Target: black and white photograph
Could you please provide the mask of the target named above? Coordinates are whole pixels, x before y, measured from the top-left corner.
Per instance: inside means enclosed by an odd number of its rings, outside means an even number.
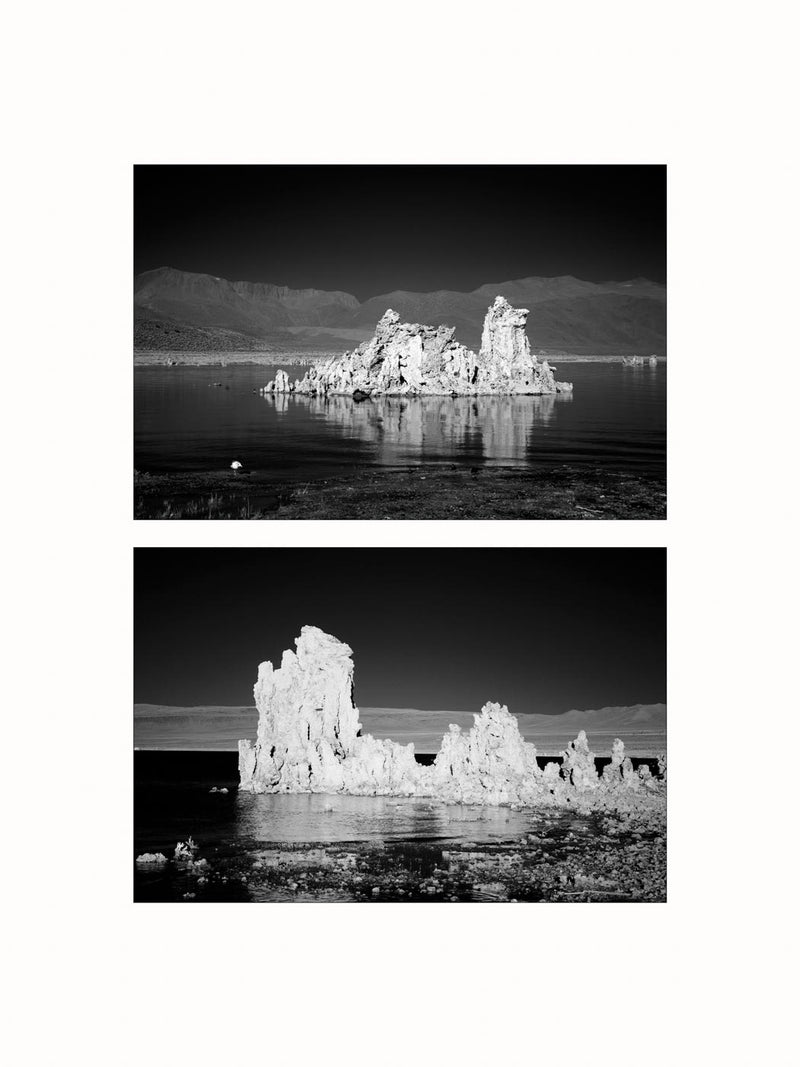
[[[134,893],[136,901],[380,902],[662,902],[666,899],[667,795],[665,551],[659,549],[340,549],[138,549],[135,562]]]
[[[135,517],[149,519],[661,519],[666,515],[666,169],[663,165],[138,166],[134,174],[134,347]]]
[[[797,276],[797,17],[787,3],[496,0],[488,6],[446,0],[265,2],[45,0],[4,10],[4,615],[4,1050],[11,1067],[220,1067],[234,1061],[280,1067],[512,1067],[537,1061],[605,1067],[781,1067],[794,1063],[797,615]]]

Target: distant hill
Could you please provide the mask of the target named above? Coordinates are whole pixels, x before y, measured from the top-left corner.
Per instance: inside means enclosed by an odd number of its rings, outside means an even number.
[[[614,737],[621,737],[632,754],[654,755],[666,748],[666,704],[641,705],[613,707],[589,711],[571,711],[558,715],[517,715],[522,735],[543,754],[557,754],[582,729],[586,729],[592,749],[600,755],[609,753]],[[165,749],[236,750],[239,737],[256,737],[257,713],[255,707],[193,707],[185,708],[137,703],[134,708],[134,745],[143,748]],[[359,708],[364,732],[403,743],[414,742],[417,752],[437,752],[451,722],[468,731],[474,721],[472,712],[382,708]]]
[[[526,723],[524,729],[545,734],[553,724],[559,729],[573,728],[576,730],[585,729],[588,733],[593,730],[610,731],[617,729],[646,730],[666,729],[666,705],[662,703],[644,705],[640,704],[621,707],[607,707],[597,710],[580,711],[575,709],[556,716],[540,715],[523,715],[518,718]]]
[[[534,743],[541,754],[558,754],[583,728],[587,733],[591,746],[597,754],[607,754],[615,737],[619,736],[634,751],[646,749],[648,755],[666,748],[666,704],[642,705],[627,707],[612,707],[588,711],[570,711],[558,715],[517,714],[520,730],[526,740]],[[414,709],[360,708],[364,730],[380,738],[389,738],[404,743],[413,742],[418,752],[438,752],[442,737],[453,722],[466,731],[474,724],[473,712],[431,711]]]
[[[259,352],[277,350],[276,346],[260,340],[254,336],[235,331],[212,326],[198,327],[164,318],[155,319],[137,314],[134,323],[134,347],[135,351],[184,352],[209,353],[214,352]]]
[[[632,352],[666,354],[666,287],[640,278],[625,282],[590,283],[568,276],[553,278],[530,278],[486,284],[468,294],[445,290],[431,293],[391,292],[361,302],[346,292],[291,288],[264,283],[238,282],[164,267],[142,273],[135,278],[134,299],[137,350],[165,342],[164,325],[175,331],[210,331],[210,343],[215,343],[217,331],[223,331],[229,349],[244,349],[261,343],[267,349],[280,347],[318,349],[340,346],[343,351],[370,337],[385,310],[391,306],[405,321],[454,326],[462,343],[477,350],[486,309],[498,294],[506,297],[512,304],[529,308],[528,335],[533,348],[581,353]],[[197,333],[186,338],[198,343]]]

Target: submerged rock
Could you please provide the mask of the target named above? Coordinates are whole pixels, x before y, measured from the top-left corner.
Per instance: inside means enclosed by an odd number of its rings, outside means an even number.
[[[401,323],[396,312],[389,308],[378,323],[374,337],[351,352],[314,367],[292,385],[285,371],[279,369],[274,380],[261,390],[264,394],[293,392],[308,395],[342,394],[364,399],[373,395],[454,395],[459,396],[527,394],[538,395],[572,391],[571,383],[557,382],[546,360],[540,363],[531,351],[525,329],[528,311],[512,307],[504,297],[498,296],[485,317],[481,348],[479,356],[455,340],[455,329],[451,327]]]
[[[620,739],[615,740],[610,767],[599,778],[584,730],[564,751],[562,765],[551,762],[540,772],[534,745],[524,740],[515,717],[502,705],[487,702],[467,733],[452,724],[431,766],[417,764],[413,746],[362,735],[359,714],[353,700],[354,666],[350,647],[314,626],[304,626],[295,642],[296,652],[286,650],[277,671],[269,661],[260,664],[254,693],[259,719],[256,741],[239,740],[240,790],[258,793],[339,793],[355,795],[421,796],[451,803],[510,805],[579,803],[613,807],[633,801],[638,792],[656,793],[664,787],[653,777],[635,774]],[[176,849],[176,858],[190,858],[196,847],[191,840]]]

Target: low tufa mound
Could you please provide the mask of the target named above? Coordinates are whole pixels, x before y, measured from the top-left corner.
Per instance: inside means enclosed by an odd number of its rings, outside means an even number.
[[[256,742],[239,741],[240,790],[258,793],[341,793],[355,795],[394,795],[431,797],[448,803],[507,804],[579,804],[597,807],[618,807],[647,799],[663,800],[664,783],[648,774],[634,774],[621,740],[615,741],[612,762],[600,778],[584,731],[565,749],[562,766],[550,762],[542,772],[537,763],[535,746],[522,738],[516,718],[502,705],[487,702],[467,733],[452,724],[431,767],[416,763],[413,746],[362,735],[358,710],[353,701],[353,661],[350,647],[315,627],[305,625],[295,643],[297,652],[285,651],[277,671],[270,662],[260,664],[254,694],[259,716]]]
[[[546,360],[540,363],[532,353],[525,331],[528,310],[513,308],[504,297],[498,296],[486,314],[479,357],[456,341],[454,328],[401,323],[398,314],[390,309],[381,318],[372,339],[350,352],[310,369],[303,378],[291,383],[285,371],[279,369],[274,380],[260,391],[265,394],[290,393],[305,395],[341,394],[364,397],[375,395],[403,396],[410,395],[540,395],[572,391],[571,383],[557,382]]]

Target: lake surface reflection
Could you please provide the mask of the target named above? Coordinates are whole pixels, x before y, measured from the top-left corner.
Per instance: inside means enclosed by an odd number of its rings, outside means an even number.
[[[238,792],[237,754],[228,752],[135,752],[134,757],[134,857],[159,852],[170,862],[134,865],[134,899],[146,901],[345,900],[420,900],[547,899],[546,892],[561,891],[577,860],[591,860],[592,843],[602,830],[595,816],[562,809],[540,808],[514,811],[509,808],[441,804],[425,798],[361,797],[316,794],[258,795]],[[173,860],[175,845],[193,837],[198,865]],[[521,870],[520,863],[536,869],[533,881]],[[637,857],[642,846],[638,837],[631,844]],[[554,864],[564,862],[565,879]],[[438,883],[434,889],[423,884],[432,878]]]
[[[242,844],[250,848],[271,843],[419,840],[489,840],[522,834],[529,830],[536,817],[529,811],[514,811],[510,809],[441,804],[425,798],[364,797],[314,794],[277,795],[237,793],[235,831]]]
[[[442,397],[408,398],[385,397],[359,402],[340,396],[326,398],[289,396],[265,397],[264,402],[274,407],[277,415],[293,416],[293,407],[305,408],[309,417],[335,426],[350,439],[358,439],[370,447],[372,461],[382,465],[405,465],[416,462],[456,457],[486,462],[517,463],[524,460],[534,427],[546,425],[553,418],[556,404],[572,402],[571,394],[559,394],[555,396],[458,398]]]
[[[347,397],[315,398],[259,395],[258,389],[274,375],[274,369],[254,366],[222,368],[144,367],[135,370],[135,465],[139,470],[190,471],[224,469],[237,458],[251,471],[265,471],[281,478],[325,476],[359,463],[384,467],[437,463],[523,465],[586,462],[600,468],[664,471],[666,444],[666,366],[628,368],[618,364],[567,364],[560,376],[574,382],[574,393],[543,397],[417,398],[378,398],[358,403]],[[293,377],[304,371],[292,367]]]

